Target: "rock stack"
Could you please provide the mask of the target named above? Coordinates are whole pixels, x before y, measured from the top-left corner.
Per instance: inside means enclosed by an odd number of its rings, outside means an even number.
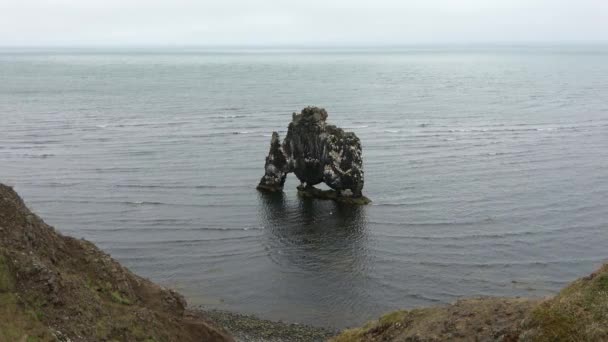
[[[298,188],[300,194],[304,196],[328,199],[358,204],[366,204],[371,201],[361,194],[364,183],[364,174],[362,164],[362,150],[359,138],[353,132],[346,132],[339,128],[326,122],[328,115],[325,109],[316,107],[307,107],[302,110],[300,114],[293,113],[292,120],[288,127],[287,135],[281,144],[278,132],[273,132],[268,156],[266,158],[265,173],[258,186],[259,190],[274,192],[282,191],[287,173],[293,172],[302,183]],[[314,188],[314,185],[324,183],[334,190],[324,191]]]

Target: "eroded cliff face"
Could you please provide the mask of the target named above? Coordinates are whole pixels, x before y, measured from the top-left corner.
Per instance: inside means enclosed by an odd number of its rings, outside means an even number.
[[[324,193],[312,188],[316,184],[325,183],[336,192],[331,195],[324,194],[320,196],[334,199],[341,198],[363,198],[362,191],[364,183],[364,178],[361,143],[358,137],[352,132],[346,132],[341,129],[326,122],[328,115],[325,109],[316,107],[306,107],[298,114],[294,113],[285,138],[282,144],[279,143],[279,136],[277,132],[273,132],[269,154],[266,159],[265,172],[257,189],[269,191],[282,191],[286,174],[294,173],[301,183],[299,189],[315,196]]]

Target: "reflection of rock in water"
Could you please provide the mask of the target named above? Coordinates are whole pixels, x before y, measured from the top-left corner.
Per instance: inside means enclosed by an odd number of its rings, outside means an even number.
[[[373,297],[378,289],[370,280],[368,268],[371,264],[368,248],[368,236],[366,227],[365,206],[354,206],[332,201],[319,201],[307,198],[285,196],[282,192],[276,193],[260,192],[259,220],[265,231],[259,237],[268,258],[260,270],[265,286],[264,299],[265,311],[269,313],[269,317],[282,318],[288,313],[297,310],[299,319],[305,322],[314,322],[320,326],[331,326],[337,321],[361,322],[368,318],[366,313],[357,309],[363,307],[374,307],[379,302]]]
[[[294,113],[292,121],[289,125],[285,139],[281,145],[277,131],[272,133],[270,150],[265,162],[265,174],[260,181],[257,189],[276,193],[282,191],[287,173],[293,172],[302,184],[298,188],[301,195],[354,204],[366,204],[370,202],[362,193],[364,182],[364,177],[362,157],[362,150],[359,138],[353,132],[346,132],[335,126],[325,123],[328,115],[324,109],[315,107],[307,107],[299,114]],[[328,191],[322,191],[314,188],[313,185],[324,183],[334,190]]]
[[[364,208],[335,202],[320,202],[305,198],[297,200],[297,206],[289,205],[282,193],[262,193],[262,212],[267,239],[266,243],[270,256],[274,262],[286,267],[317,273],[323,273],[330,272],[329,277],[338,277],[342,275],[344,279],[337,279],[340,283],[347,282],[358,273],[366,265],[366,238]]]

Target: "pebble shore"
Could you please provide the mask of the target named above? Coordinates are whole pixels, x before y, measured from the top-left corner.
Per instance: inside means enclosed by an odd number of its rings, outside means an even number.
[[[216,325],[225,329],[239,342],[308,342],[325,341],[329,338],[336,335],[338,331],[306,325],[272,321],[258,318],[256,316],[218,310],[210,310],[203,308],[196,308],[205,314],[206,318]]]

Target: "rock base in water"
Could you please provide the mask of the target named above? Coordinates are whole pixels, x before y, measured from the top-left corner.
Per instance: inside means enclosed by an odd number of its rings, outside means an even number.
[[[257,190],[274,193],[275,192],[281,192],[283,191],[283,187],[278,186],[270,184],[259,184],[256,188]]]
[[[358,197],[340,195],[338,191],[332,190],[322,190],[314,187],[310,187],[298,186],[298,195],[302,197],[309,198],[313,198],[327,200],[333,200],[337,202],[358,205],[366,205],[372,202],[370,199],[363,195]]]

